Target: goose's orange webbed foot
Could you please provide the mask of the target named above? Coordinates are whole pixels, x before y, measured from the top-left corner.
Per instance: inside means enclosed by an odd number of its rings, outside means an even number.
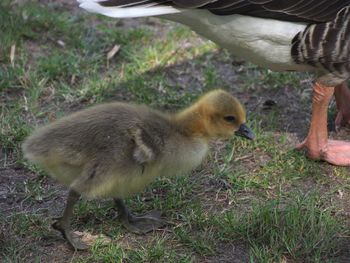
[[[307,138],[301,143],[297,147],[297,149],[301,149],[306,148],[308,157],[314,160],[323,160],[331,164],[339,166],[350,166],[350,142],[337,140],[327,140],[327,143],[323,145],[311,146],[309,142],[313,140],[312,139]]]
[[[306,149],[309,158],[316,160],[323,160],[335,165],[342,166],[350,166],[350,142],[344,141],[332,140],[328,139],[327,122],[327,116],[328,106],[334,92],[334,87],[330,87],[324,86],[316,82],[313,87],[313,96],[312,113],[311,124],[308,135],[304,141],[296,147],[299,149]]]

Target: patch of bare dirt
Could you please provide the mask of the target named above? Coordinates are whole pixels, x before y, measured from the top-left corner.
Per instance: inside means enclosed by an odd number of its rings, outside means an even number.
[[[50,178],[44,178],[40,184],[40,193],[35,193],[31,188],[32,182],[37,180],[37,176],[33,173],[20,167],[8,167],[0,169],[0,213],[2,216],[0,219],[0,224],[2,228],[2,234],[5,238],[6,242],[2,248],[9,250],[13,246],[17,248],[20,257],[27,262],[34,262],[38,252],[44,255],[50,255],[57,254],[56,258],[62,260],[56,262],[65,262],[66,257],[65,248],[58,253],[59,241],[60,237],[44,230],[42,237],[28,237],[24,236],[18,232],[18,226],[13,224],[22,220],[17,221],[15,217],[24,217],[28,214],[35,214],[44,218],[56,216],[60,214],[61,207],[64,202],[65,190],[61,187],[53,182]],[[31,222],[31,228],[37,223]],[[32,251],[34,245],[38,251]],[[54,256],[52,259],[56,260]]]
[[[238,263],[249,262],[249,253],[247,253],[248,249],[244,245],[237,243],[220,243],[222,244],[218,244],[218,247],[217,252],[215,256],[205,258],[199,262],[206,263]]]
[[[19,166],[14,165],[14,167],[1,168],[0,173],[0,192],[1,212],[5,215],[16,212],[29,213],[35,213],[39,211],[44,211],[49,213],[48,215],[57,214],[64,202],[64,195],[66,194],[66,190],[52,179],[48,177],[44,177],[40,179],[32,172]],[[31,183],[35,180],[35,184]],[[34,198],[35,202],[31,202]]]

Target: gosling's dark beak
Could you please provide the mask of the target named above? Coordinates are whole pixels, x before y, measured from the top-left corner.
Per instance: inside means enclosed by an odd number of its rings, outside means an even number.
[[[252,140],[254,140],[255,136],[251,129],[246,126],[245,124],[241,124],[239,128],[240,129],[235,132],[235,135],[239,136]]]

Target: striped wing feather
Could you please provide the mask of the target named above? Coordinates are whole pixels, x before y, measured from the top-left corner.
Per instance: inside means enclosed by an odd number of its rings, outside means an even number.
[[[335,19],[327,23],[313,24],[309,25],[303,32],[301,32],[294,37],[292,47],[292,56],[297,63],[302,63],[323,68],[325,72],[330,72],[341,78],[345,79],[349,77],[350,69],[349,59],[350,53],[350,6],[345,8],[340,11]]]
[[[107,0],[99,2],[103,6],[130,7],[133,6],[156,6],[162,5],[173,6],[179,8],[195,8],[206,9],[218,15],[224,15],[239,14],[256,16],[266,18],[270,18],[289,21],[310,22],[326,22],[334,19],[339,11],[350,4],[350,0],[267,0],[174,0],[170,1],[164,0]]]

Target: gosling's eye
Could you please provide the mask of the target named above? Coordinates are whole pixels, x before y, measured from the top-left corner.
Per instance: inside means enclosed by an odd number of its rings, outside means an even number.
[[[233,116],[226,116],[224,117],[225,121],[230,122],[234,122],[235,121],[235,117]]]

